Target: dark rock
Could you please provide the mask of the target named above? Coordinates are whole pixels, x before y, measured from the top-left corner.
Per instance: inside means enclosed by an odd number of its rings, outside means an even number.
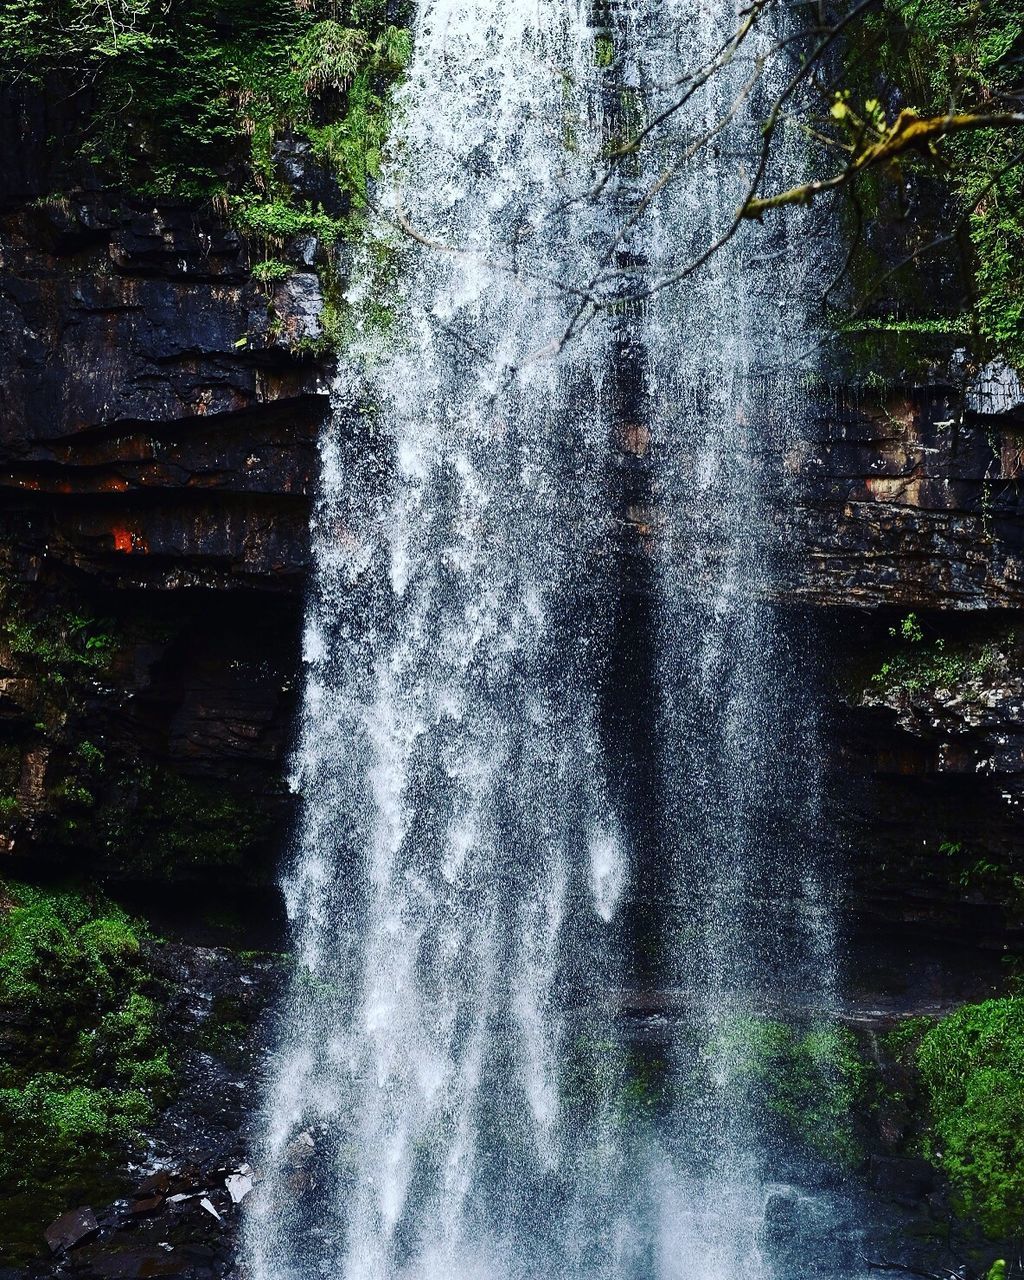
[[[349,198],[329,172],[315,160],[310,143],[304,140],[287,138],[276,140],[273,149],[273,162],[278,180],[285,183],[302,199],[312,204],[321,206],[325,212],[335,217],[343,216],[350,207]]]
[[[99,1229],[97,1220],[91,1208],[86,1205],[77,1209],[66,1212],[53,1222],[44,1232],[46,1241],[52,1253],[71,1250],[87,1242],[95,1236]]]
[[[146,1178],[136,1189],[136,1199],[143,1199],[157,1194],[166,1195],[170,1189],[171,1181],[171,1173],[167,1170],[163,1169]]]
[[[298,271],[268,294],[250,278],[248,250],[236,231],[207,208],[175,200],[145,200],[97,189],[69,191],[66,199],[28,203],[55,185],[32,176],[31,136],[11,173],[26,171],[0,207],[0,574],[26,589],[29,610],[120,615],[118,667],[81,708],[82,725],[67,724],[68,738],[101,740],[108,767],[95,792],[99,807],[123,759],[224,782],[248,809],[251,796],[269,800],[265,841],[249,858],[253,866],[279,845],[291,811],[280,769],[291,731],[317,433],[328,407],[329,368],[305,350],[321,337],[315,243],[302,243]],[[63,753],[31,740],[39,719],[39,677],[16,666],[0,672],[0,724],[22,759],[9,768],[23,779],[15,827],[0,831],[0,848],[23,859],[94,856],[86,846],[102,822],[65,822],[51,810],[69,770]],[[155,871],[115,839],[105,847],[124,851],[121,874],[140,881]],[[110,795],[113,808],[132,809],[131,798]],[[303,172],[313,181],[313,158],[302,153]],[[134,804],[152,808],[151,798],[137,794]],[[65,836],[53,839],[54,820]],[[25,103],[10,108],[20,119]]]
[[[186,1274],[190,1265],[190,1259],[178,1250],[168,1251],[156,1247],[99,1254],[90,1261],[87,1274],[97,1277],[101,1280],[146,1280],[150,1277],[174,1276]]]
[[[290,344],[313,343],[320,339],[323,333],[320,318],[323,307],[323,300],[318,275],[311,273],[295,273],[278,284],[274,291],[274,307],[284,318],[284,331]]]
[[[1018,372],[1001,360],[995,360],[983,367],[967,387],[966,406],[972,413],[983,415],[1024,414],[1024,384]]]
[[[1009,376],[992,373],[973,396],[974,411],[965,411],[964,394],[948,384],[869,395],[843,394],[813,404],[805,443],[787,462],[796,475],[801,510],[788,518],[795,521],[792,594],[819,607],[891,606],[959,610],[970,608],[1017,607],[1024,601],[1024,493],[1021,486],[1020,418]]]
[[[782,1239],[790,1235],[795,1228],[799,1217],[797,1204],[794,1196],[787,1194],[776,1192],[770,1195],[765,1204],[762,1230],[770,1240]]]
[[[869,1177],[872,1187],[882,1195],[899,1203],[911,1205],[925,1199],[934,1188],[935,1180],[935,1171],[929,1162],[922,1159],[873,1155],[869,1163]]]
[[[165,1202],[165,1196],[159,1192],[133,1200],[129,1211],[132,1216],[147,1216],[159,1212]]]
[[[0,529],[51,558],[120,582],[125,570],[167,590],[179,585],[167,572],[169,560],[208,577],[227,577],[303,572],[306,552],[306,508],[315,462],[315,437],[328,403],[323,370],[294,350],[321,337],[319,279],[307,268],[275,286],[271,316],[266,295],[249,278],[247,252],[236,232],[211,213],[171,201],[155,205],[91,192],[46,210],[22,208],[0,214],[4,258],[0,273],[0,479],[8,510]],[[71,253],[47,232],[54,219],[88,230],[88,242]],[[131,493],[147,495],[139,505],[124,502]],[[228,514],[224,505],[235,499],[245,507]],[[307,243],[301,261],[316,253]]]

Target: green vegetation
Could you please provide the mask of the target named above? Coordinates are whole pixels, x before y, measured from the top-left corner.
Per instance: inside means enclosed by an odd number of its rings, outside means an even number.
[[[270,825],[264,796],[236,793],[225,781],[190,777],[162,765],[139,765],[105,742],[94,711],[97,692],[113,680],[118,657],[128,638],[124,625],[99,616],[80,604],[54,601],[44,590],[34,592],[14,585],[0,567],[0,670],[18,676],[24,702],[14,741],[0,745],[0,820],[10,827],[31,821],[34,839],[55,848],[73,848],[76,856],[91,855],[105,870],[170,879],[187,877],[199,868],[240,868],[251,850],[269,839]],[[146,619],[142,624],[144,635],[161,635],[159,624]],[[280,276],[271,259],[269,277]]]
[[[905,1065],[916,1052],[917,1047],[924,1036],[934,1025],[934,1020],[926,1016],[916,1016],[903,1019],[887,1031],[881,1033],[880,1039],[887,1057]]]
[[[1021,91],[1020,65],[1024,42],[1024,14],[1016,0],[974,0],[954,6],[942,0],[885,0],[880,10],[866,19],[866,34],[876,50],[885,82],[896,89],[900,104],[931,112],[1019,110]],[[967,131],[950,136],[942,144],[943,163],[939,180],[946,186],[952,207],[964,218],[965,233],[952,248],[955,254],[966,250],[968,309],[983,353],[1002,352],[1011,362],[1024,363],[1024,294],[1021,265],[1024,260],[1024,164],[1021,157],[1019,131],[990,129]],[[915,160],[904,158],[908,173],[915,169]]]
[[[0,886],[0,1005],[12,1030],[0,1070],[0,1187],[7,1196],[55,1182],[53,1209],[60,1208],[68,1187],[87,1179],[106,1163],[119,1160],[167,1093],[171,1079],[170,1053],[164,1042],[158,1000],[161,994],[146,965],[141,927],[116,906],[101,898],[7,883]]]
[[[940,317],[925,317],[910,319],[891,316],[878,317],[868,317],[840,323],[840,331],[853,334],[862,333],[875,333],[917,335],[953,335],[969,338],[973,330],[968,316]]]
[[[949,643],[942,637],[927,638],[924,628],[916,613],[907,614],[899,625],[890,628],[889,634],[899,642],[898,650],[883,662],[878,671],[872,675],[871,681],[886,692],[903,691],[910,694],[942,688],[959,690],[970,681],[981,680],[1005,664],[1004,650],[1015,643],[1012,632],[1000,642],[967,642],[957,645]]]
[[[222,782],[190,778],[166,768],[151,766],[121,767],[100,804],[89,815],[93,836],[118,864],[130,863],[133,872],[173,879],[206,868],[241,867],[248,852],[269,836],[269,821],[258,797],[233,796]]]
[[[33,610],[24,592],[13,586],[4,574],[0,572],[0,648],[5,647],[16,661],[31,668],[43,686],[55,693],[76,680],[95,678],[108,670],[116,654],[118,642],[113,624],[88,612],[78,612],[57,606]]]
[[[928,1099],[929,1123],[923,1151],[949,1174],[962,1213],[978,1220],[991,1235],[1006,1238],[1021,1234],[1024,1224],[1024,998],[1008,997],[962,1008],[927,1031],[917,1051],[917,1062]]]
[[[294,269],[291,264],[275,259],[269,258],[254,263],[250,271],[253,278],[264,284],[269,284],[286,278],[291,275]]]
[[[664,1110],[685,1109],[701,1098],[708,1086],[709,1074],[721,1083],[726,1107],[747,1096],[758,1111],[776,1117],[785,1140],[798,1142],[826,1159],[846,1166],[857,1160],[862,1150],[854,1128],[855,1116],[876,1102],[878,1081],[872,1068],[864,1061],[853,1032],[833,1022],[797,1027],[775,1020],[747,1016],[733,1018],[708,1046],[694,1038],[690,1046],[688,1070],[673,1069],[662,1057],[582,1036],[569,1055],[563,1083],[567,1103],[586,1118],[605,1105],[631,1135]]]
[[[390,122],[389,90],[410,57],[410,33],[388,21],[386,0],[310,0],[189,0],[172,6],[156,0],[117,0],[106,6],[86,0],[10,0],[0,11],[0,78],[17,83],[64,87],[68,95],[81,95],[80,131],[59,142],[68,165],[85,161],[97,166],[108,182],[146,194],[194,199],[215,198],[245,233],[274,246],[299,233],[335,240],[344,226],[342,207],[327,213],[318,201],[298,198],[274,168],[274,145],[280,138],[306,142],[357,209],[365,203],[368,181],[377,173]]]
[[[10,823],[22,816],[19,795],[22,781],[23,751],[33,751],[40,762],[67,736],[68,726],[98,686],[109,677],[122,642],[114,623],[84,609],[70,609],[14,586],[0,564],[0,669],[27,678],[23,715],[33,725],[21,747],[13,742],[0,746],[0,818]],[[77,744],[59,784],[50,796],[57,808],[79,809],[93,803],[90,780],[103,769],[103,753],[95,744],[85,741]],[[33,804],[42,798],[43,777],[39,773]]]
[[[287,133],[318,138],[319,116],[336,105],[345,116],[336,127],[353,146],[368,142],[384,104],[372,94],[372,78],[400,70],[409,54],[408,33],[387,23],[382,0],[358,0],[328,7],[332,16],[325,18],[314,4],[297,5],[291,0],[193,0],[172,7],[153,0],[122,0],[99,7],[85,0],[11,0],[0,15],[0,71],[13,80],[40,80],[57,74],[74,84],[91,84],[92,118],[87,154],[116,178],[153,194],[211,195],[223,192],[223,168],[235,157],[240,139],[250,139],[250,162],[257,178],[270,182],[273,139]],[[359,174],[343,167],[341,175],[360,190]],[[336,102],[330,95],[351,95],[352,101]],[[365,156],[357,168],[365,174]]]
[[[600,33],[595,37],[594,46],[594,55],[595,65],[601,69],[608,69],[613,65],[615,58],[615,47],[611,35],[607,33]]]
[[[743,1082],[763,1096],[766,1108],[780,1118],[793,1135],[823,1156],[845,1163],[855,1160],[860,1150],[852,1125],[853,1112],[865,1103],[870,1085],[869,1070],[863,1060],[852,1032],[834,1023],[822,1023],[803,1030],[769,1019],[739,1018],[723,1034],[714,1056],[724,1058],[735,1081]]]
[[[939,853],[949,861],[949,866],[960,888],[966,892],[979,891],[997,902],[1013,917],[1018,917],[1024,907],[1024,876],[1016,871],[1009,860],[994,861],[991,857],[979,857],[972,855],[962,842],[946,840],[939,844]]]
[[[244,1071],[250,1065],[253,1048],[252,1041],[252,1008],[237,996],[221,996],[214,1000],[208,1016],[204,1020],[197,1036],[198,1047],[229,1065],[233,1070]]]

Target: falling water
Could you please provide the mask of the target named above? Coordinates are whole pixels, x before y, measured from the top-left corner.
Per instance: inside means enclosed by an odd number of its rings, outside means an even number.
[[[768,1171],[759,1164],[755,1116],[726,1085],[729,1055],[714,1048],[769,972],[784,986],[806,978],[793,957],[825,954],[822,929],[804,926],[816,891],[805,844],[793,843],[806,809],[778,727],[794,723],[778,621],[768,602],[773,565],[760,466],[777,445],[770,341],[742,254],[723,255],[697,287],[600,310],[585,305],[601,266],[634,263],[642,294],[670,262],[709,238],[735,201],[735,164],[714,153],[647,202],[662,158],[621,167],[591,200],[602,149],[671,94],[675,63],[700,65],[736,19],[729,2],[595,10],[585,0],[421,0],[390,159],[378,193],[390,229],[362,251],[348,299],[361,323],[346,351],[323,441],[320,490],[313,521],[314,584],[304,633],[305,699],[294,783],[303,803],[295,853],[283,884],[297,948],[297,974],[281,1011],[257,1190],[246,1218],[252,1280],[339,1276],[346,1280],[575,1280],[769,1275],[756,1235]],[[656,708],[646,729],[656,740],[658,815],[633,829],[623,817],[604,724],[619,606],[620,457],[608,442],[633,431],[654,517],[640,556],[654,613]],[[686,1103],[655,1122],[630,1108],[630,1050],[613,995],[640,973],[630,958],[630,915],[658,909],[664,941],[654,980],[674,987],[679,1012],[671,1051]],[[709,119],[723,105],[712,92],[696,102]],[[683,138],[693,115],[666,132],[666,147]],[[603,281],[605,302],[630,272]],[[657,888],[639,866],[660,865]]]
[[[666,1254],[689,1258],[689,1274],[709,1280],[790,1273],[765,1230],[764,1205],[784,1172],[765,1132],[764,1102],[746,1074],[751,1020],[789,1017],[809,1005],[819,1019],[833,1013],[834,940],[820,848],[811,662],[799,624],[774,602],[785,573],[786,483],[781,462],[800,417],[801,244],[785,225],[755,236],[740,234],[681,287],[656,293],[645,312],[639,417],[648,425],[652,503],[658,522],[651,590],[655,598],[659,835],[663,847],[660,922],[665,942],[660,977],[676,994],[671,1069],[686,1105],[665,1124],[658,1148]],[[714,137],[697,168],[669,187],[638,234],[655,287],[721,237],[744,197],[757,133],[729,129]],[[695,96],[685,119],[671,124],[641,180],[649,186],[695,136],[710,135],[741,100],[755,121],[763,119],[787,72],[783,61],[757,77],[755,60],[782,33],[766,23],[739,54]],[[736,20],[727,6],[668,0],[648,31],[646,73],[656,104],[679,97],[677,67],[708,65]],[[776,154],[769,180],[782,182],[788,155]]]

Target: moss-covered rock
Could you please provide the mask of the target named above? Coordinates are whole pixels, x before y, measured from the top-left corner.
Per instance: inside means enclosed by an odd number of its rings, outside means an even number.
[[[922,1039],[915,1055],[927,1100],[927,1126],[923,1140],[923,1151],[949,1175],[961,1213],[979,1222],[994,1238],[1018,1238],[1024,1228],[1024,997],[1007,997],[964,1007],[936,1024]]]
[[[172,1077],[171,1050],[161,1012],[164,990],[146,959],[143,926],[103,897],[8,882],[0,885],[0,1016],[3,1020],[4,1050],[0,1072],[0,1190],[12,1216],[8,1229],[25,1217],[38,1232],[40,1218],[65,1206],[69,1193],[92,1194],[126,1155],[169,1092]]]
[[[835,1022],[824,1021],[808,1026],[797,1026],[773,1019],[746,1017],[734,1020],[723,1033],[714,1053],[726,1064],[731,1077],[764,1105],[780,1122],[787,1136],[824,1158],[841,1166],[852,1166],[863,1153],[855,1122],[858,1112],[871,1104],[876,1087],[874,1074],[851,1030]]]

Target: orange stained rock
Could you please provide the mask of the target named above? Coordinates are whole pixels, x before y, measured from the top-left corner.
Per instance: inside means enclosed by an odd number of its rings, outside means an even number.
[[[127,554],[138,553],[145,554],[149,550],[147,542],[143,535],[123,526],[114,526],[111,531],[115,551]]]
[[[638,457],[644,457],[650,445],[650,428],[644,423],[625,422],[619,426],[619,433],[621,445],[624,451]]]

